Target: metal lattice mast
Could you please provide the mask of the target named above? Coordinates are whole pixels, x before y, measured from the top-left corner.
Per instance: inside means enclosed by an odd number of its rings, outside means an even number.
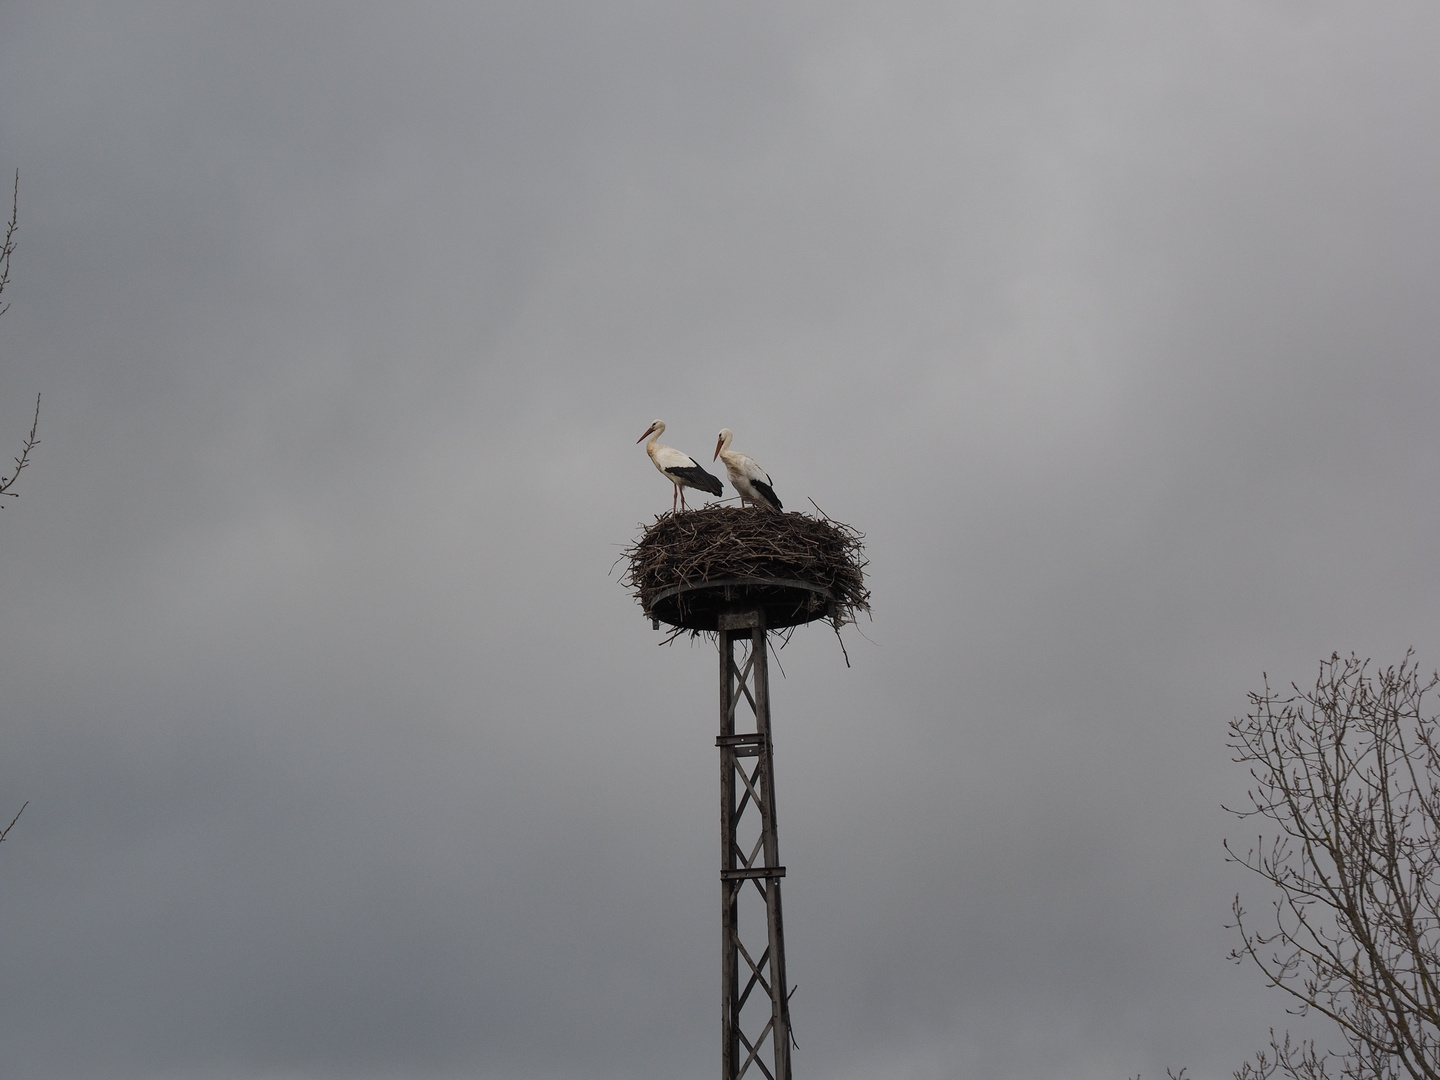
[[[768,647],[763,610],[719,614],[720,694],[720,734],[716,741],[721,757],[722,1015],[723,1049],[722,1080],[740,1080],[754,1064],[768,1080],[791,1080],[791,1044],[780,885],[786,869],[779,864],[775,809],[773,751],[768,692]],[[773,1059],[773,1073],[761,1056],[768,1039]],[[747,887],[752,885],[760,903],[756,904]]]

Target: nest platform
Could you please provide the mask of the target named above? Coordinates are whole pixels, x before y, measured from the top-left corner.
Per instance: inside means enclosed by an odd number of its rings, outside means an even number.
[[[762,609],[767,629],[784,629],[823,619],[838,627],[868,608],[869,593],[864,584],[863,534],[843,523],[793,512],[780,513],[757,507],[714,506],[659,517],[624,554],[630,565],[622,583],[633,588],[646,617],[683,631],[717,631],[721,613]]]

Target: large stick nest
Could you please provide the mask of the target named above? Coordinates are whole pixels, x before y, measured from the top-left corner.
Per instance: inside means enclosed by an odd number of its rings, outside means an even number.
[[[869,592],[864,583],[864,536],[852,527],[828,518],[752,507],[714,506],[660,516],[624,554],[630,565],[621,583],[633,589],[647,617],[683,630],[716,631],[721,612],[762,609],[768,629],[789,627],[824,618],[837,628],[869,608]]]

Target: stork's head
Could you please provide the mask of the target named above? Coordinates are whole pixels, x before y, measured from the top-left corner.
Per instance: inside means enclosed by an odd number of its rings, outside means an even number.
[[[712,461],[718,458],[718,454],[724,449],[727,448],[733,436],[731,430],[727,428],[723,428],[718,434],[717,445]]]
[[[661,419],[655,419],[637,441],[637,445],[653,434],[657,436],[665,430],[666,425]]]

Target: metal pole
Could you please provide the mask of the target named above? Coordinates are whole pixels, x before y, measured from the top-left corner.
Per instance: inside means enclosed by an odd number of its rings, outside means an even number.
[[[731,749],[735,729],[735,696],[732,672],[736,632],[722,628],[719,632],[720,682],[720,734],[716,741],[721,750],[722,932],[722,1080],[734,1080],[740,1062],[737,1020],[739,1011],[738,956],[735,945],[738,938],[738,889],[727,875],[736,868],[736,846],[734,839],[736,816],[735,758]]]
[[[722,613],[719,622],[721,730],[716,742],[721,751],[722,913],[722,1080],[740,1080],[753,1065],[769,1080],[791,1080],[791,1043],[780,884],[786,869],[779,864],[774,791],[773,744],[768,691],[768,646],[762,611]],[[763,936],[751,920],[742,927],[740,898],[748,881],[765,905]],[[736,722],[741,702],[746,702],[752,721]],[[773,1072],[761,1055],[769,1039]],[[737,660],[737,645],[749,644],[742,662]]]

